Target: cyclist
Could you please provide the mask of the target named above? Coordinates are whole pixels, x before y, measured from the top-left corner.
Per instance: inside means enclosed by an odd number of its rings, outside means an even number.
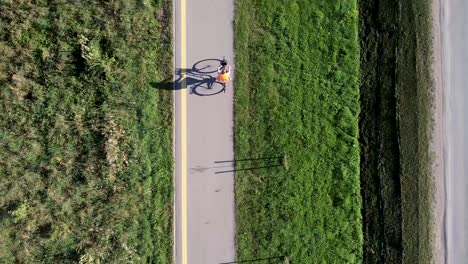
[[[217,70],[218,74],[219,73],[216,79],[216,81],[223,83],[226,83],[231,80],[230,74],[230,70],[231,68],[228,64],[226,59],[224,57],[223,59],[220,64],[220,65]]]

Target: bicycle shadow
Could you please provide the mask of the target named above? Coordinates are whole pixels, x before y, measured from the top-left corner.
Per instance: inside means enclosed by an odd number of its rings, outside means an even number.
[[[189,94],[195,94],[199,96],[212,96],[226,91],[226,84],[217,82],[215,77],[220,60],[218,59],[205,59],[196,63],[190,68],[183,69],[181,68],[177,68],[175,73],[176,79],[175,81],[167,80],[160,82],[151,82],[150,85],[157,89],[166,90],[174,90],[189,89]]]

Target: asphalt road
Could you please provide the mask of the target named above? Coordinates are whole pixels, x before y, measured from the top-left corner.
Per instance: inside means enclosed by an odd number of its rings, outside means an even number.
[[[445,117],[446,123],[445,169],[446,191],[446,217],[445,221],[446,235],[446,263],[468,263],[468,146],[468,108],[466,103],[468,96],[468,0],[441,0],[442,13],[441,18],[442,46],[442,61],[443,83],[445,94]]]
[[[175,65],[176,69],[175,94],[175,211],[175,256],[177,264],[213,264],[235,261],[234,181],[233,162],[234,158],[233,135],[233,91],[232,82],[225,87],[218,83],[213,83],[219,61],[224,55],[233,66],[233,25],[234,5],[233,0],[199,0],[195,1],[175,0]]]

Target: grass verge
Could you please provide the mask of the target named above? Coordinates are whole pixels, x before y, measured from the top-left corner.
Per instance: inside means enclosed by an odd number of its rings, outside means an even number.
[[[236,4],[235,33],[236,60],[235,143],[237,161],[236,168],[237,236],[238,260],[251,260],[263,258],[279,259],[283,256],[289,256],[294,263],[360,263],[362,256],[361,203],[359,184],[359,156],[358,133],[359,97],[359,57],[356,1],[288,1],[266,0],[262,1],[238,0]]]
[[[399,85],[397,90],[398,110],[398,116],[400,132],[401,166],[402,179],[401,184],[402,188],[403,244],[403,263],[434,263],[432,245],[433,241],[434,197],[434,181],[431,172],[431,166],[432,158],[430,152],[431,133],[433,124],[432,119],[433,85],[432,68],[431,1],[418,0],[409,2],[405,1],[400,1],[401,6],[400,10],[400,33],[397,76]]]
[[[433,179],[430,173],[431,161],[429,145],[432,124],[431,117],[432,91],[433,87],[431,72],[431,17],[430,2],[420,0],[411,2],[405,1],[363,0],[359,1],[360,11],[361,65],[361,104],[362,108],[360,124],[361,158],[361,179],[363,202],[364,263],[433,263],[432,245],[433,193]]]
[[[172,70],[171,2],[167,0],[153,1],[14,1],[2,0],[0,14],[0,194],[0,263],[70,263],[80,261],[84,263],[109,262],[113,263],[138,262],[168,263],[172,261],[172,112],[171,94],[154,89],[152,84],[170,77]]]
[[[361,103],[360,126],[361,161],[361,184],[363,223],[364,248],[363,263],[402,263],[402,237],[401,228],[402,222],[401,197],[400,152],[399,146],[396,101],[397,77],[397,46],[399,38],[398,26],[399,24],[398,1],[364,0],[359,2],[360,16],[361,70]]]

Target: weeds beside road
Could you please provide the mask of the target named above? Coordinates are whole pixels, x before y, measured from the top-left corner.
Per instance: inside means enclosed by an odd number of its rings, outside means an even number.
[[[416,263],[430,263],[434,262],[433,241],[434,195],[434,180],[431,169],[432,160],[430,146],[433,123],[432,118],[433,88],[432,64],[431,1],[420,0],[412,1],[401,1],[401,19],[397,75],[399,84],[397,92],[399,127],[400,131],[402,204],[403,223],[402,228],[403,238],[403,263],[411,264]]]
[[[146,262],[169,263],[172,259],[172,149],[171,128],[172,94],[154,89],[150,83],[165,80],[172,73],[171,14],[171,1],[85,1],[25,1],[2,1],[0,12],[0,194],[0,263],[61,263],[102,261],[119,263],[128,262]]]
[[[420,0],[410,1],[360,0],[361,72],[361,103],[362,107],[360,129],[361,153],[361,179],[363,203],[364,263],[431,263],[433,259],[432,244],[433,198],[434,184],[430,169],[431,168],[430,145],[432,124],[431,117],[432,96],[433,86],[431,72],[431,2]]]
[[[361,76],[361,104],[360,127],[361,161],[361,189],[363,208],[364,263],[402,263],[402,235],[401,228],[402,220],[401,203],[400,152],[398,134],[396,89],[397,85],[396,73],[397,69],[397,46],[399,38],[398,1],[366,0],[360,0],[360,7]]]
[[[283,1],[271,0],[263,1],[237,0],[235,25],[236,39],[236,66],[235,147],[237,159],[286,157],[287,168],[266,163],[267,168],[238,171],[236,175],[237,231],[238,260],[277,256],[291,256],[293,261],[299,263],[360,263],[362,255],[361,205],[359,175],[358,119],[359,109],[359,55],[357,21],[358,15],[355,1],[332,2],[328,1]],[[239,169],[245,164],[238,163]]]

